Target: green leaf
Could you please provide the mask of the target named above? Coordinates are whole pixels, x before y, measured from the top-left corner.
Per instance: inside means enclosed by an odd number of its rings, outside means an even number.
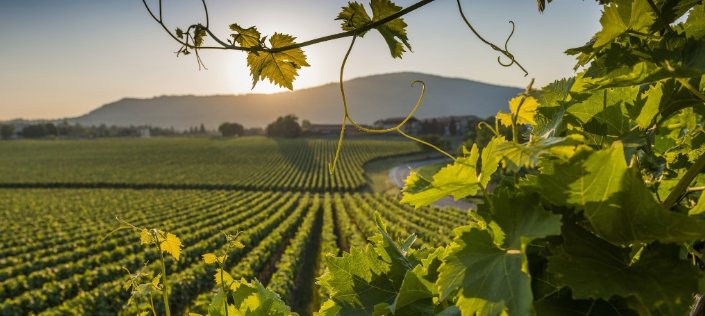
[[[500,143],[497,147],[497,153],[502,157],[500,161],[502,162],[504,167],[517,173],[522,168],[534,168],[538,163],[540,158],[547,155],[564,159],[569,159],[574,153],[578,144],[582,143],[582,139],[576,135],[571,135],[571,137],[551,137],[544,139],[539,139],[523,145],[513,142],[506,142]]]
[[[225,295],[220,288],[219,288],[211,303],[208,308],[208,316],[226,316],[225,307],[226,309],[226,299]],[[237,315],[235,307],[231,305],[227,305],[228,311],[228,315]]]
[[[479,177],[479,182],[483,187],[487,187],[487,185],[491,179],[492,175],[497,171],[501,155],[499,153],[501,144],[506,143],[505,138],[502,136],[498,137],[493,137],[491,141],[484,147],[482,152],[481,159],[482,163],[481,170]]]
[[[140,243],[141,245],[154,243],[156,242],[153,235],[146,229],[142,229],[140,232]]]
[[[636,263],[631,264],[630,249],[615,246],[599,238],[575,224],[565,223],[563,229],[564,244],[556,251],[554,256],[550,256],[548,270],[572,290],[574,299],[602,298],[608,300],[616,295],[624,297],[634,296],[651,309],[658,309],[665,315],[686,315],[694,294],[698,291],[697,269],[687,261],[678,260],[678,246],[654,244],[647,246]]]
[[[259,46],[261,39],[260,40],[261,35],[259,31],[254,26],[246,29],[241,27],[237,24],[231,24],[230,27],[231,30],[236,32],[239,34],[233,34],[231,35],[236,43],[237,43],[242,47],[250,47]]]
[[[171,233],[167,233],[164,239],[160,239],[160,248],[161,250],[170,254],[178,261],[180,257],[182,244],[178,237]]]
[[[600,146],[609,145],[623,135],[629,132],[630,128],[630,120],[627,108],[629,105],[634,104],[638,93],[638,87],[623,87],[625,88],[606,89],[593,92],[588,98],[581,102],[575,103],[566,109],[566,114],[563,119],[564,123],[569,125],[570,133],[578,133],[584,136],[587,144]]]
[[[239,285],[239,284],[227,271],[223,271],[219,268],[216,268],[216,273],[215,271],[214,277],[216,284],[219,285],[221,284],[221,278],[225,283],[226,285],[230,287],[233,291],[237,289]],[[222,278],[221,275],[221,270],[222,272]]]
[[[627,168],[623,149],[621,143],[615,143],[614,147],[606,150],[594,151],[588,148],[581,148],[576,155],[567,162],[555,163],[553,167],[538,176],[537,183],[543,198],[556,205],[573,207],[578,211],[582,210],[585,217],[589,222],[592,231],[613,244],[624,245],[647,243],[655,241],[680,243],[692,240],[705,239],[705,221],[690,218],[685,214],[673,212],[663,209],[646,187],[637,170],[633,168]]]
[[[533,298],[525,248],[533,239],[560,234],[560,217],[544,210],[539,206],[539,195],[528,195],[512,196],[507,190],[499,189],[492,197],[492,219],[505,234],[502,245],[494,242],[493,233],[474,224],[457,228],[455,232],[457,236],[447,250],[439,271],[439,276],[436,286],[439,290],[440,299],[444,299],[458,289],[458,300],[457,304],[463,315],[499,315],[506,311],[510,315],[531,315]]]
[[[702,5],[698,5],[693,8],[689,13],[686,23],[685,34],[690,38],[698,40],[705,38],[705,7]]]
[[[293,90],[293,82],[298,74],[298,69],[304,66],[310,66],[307,62],[303,50],[299,48],[288,50],[276,53],[256,52],[249,52],[247,61],[253,80],[253,89],[258,81],[268,78],[271,83]],[[272,49],[279,48],[295,44],[295,37],[285,34],[275,33],[269,40]]]
[[[342,8],[343,10],[339,14],[336,20],[343,20],[341,27],[346,31],[350,31],[361,27],[369,23],[372,21],[365,9],[363,5],[357,2],[349,2],[347,6]],[[362,38],[368,32],[361,32],[356,35]]]
[[[407,184],[403,191],[403,197],[401,201],[417,207],[428,205],[451,194],[456,200],[468,196],[476,194],[480,188],[477,172],[477,163],[479,156],[479,152],[476,144],[474,144],[468,156],[456,159],[453,165],[449,165],[441,169],[433,178],[433,182],[420,181],[418,175],[412,174],[412,181],[407,180]]]
[[[374,245],[367,245],[364,249],[351,248],[350,253],[343,253],[342,257],[326,257],[328,272],[319,278],[319,284],[328,288],[331,294],[331,303],[326,303],[318,315],[407,315],[433,315],[434,305],[432,298],[435,294],[433,287],[435,280],[435,271],[440,264],[438,257],[442,252],[437,251],[430,255],[428,251],[417,252],[405,246],[414,238],[409,238],[401,248],[395,244],[378,223],[379,233],[369,239]]]
[[[656,18],[647,1],[648,0],[616,0],[604,7],[603,15],[600,20],[603,29],[595,35],[596,41],[592,46],[596,48],[609,44],[618,37],[629,30],[640,32],[648,32],[650,26],[655,22]]]
[[[679,83],[672,79],[657,83],[644,93],[646,100],[641,112],[636,120],[640,127],[644,129],[651,127],[656,122],[664,119],[685,108],[698,106],[702,104],[702,100],[699,99]]]
[[[400,59],[405,51],[405,47],[410,51],[412,50],[407,38],[406,29],[407,25],[402,18],[397,18],[375,28],[381,33],[381,34],[389,46],[392,57]],[[373,22],[376,22],[396,13],[402,9],[401,7],[397,6],[389,0],[371,0],[370,4],[373,14]]]
[[[501,111],[497,114],[497,118],[501,121],[501,124],[508,127],[513,125],[512,124],[514,116],[516,116],[516,125],[525,125],[527,124],[536,125],[534,118],[537,109],[539,105],[538,100],[532,97],[519,96],[509,101],[509,105],[511,113],[504,113]]]
[[[242,279],[237,289],[233,293],[233,299],[235,308],[239,313],[234,311],[229,315],[258,316],[280,316],[299,315],[290,311],[292,309],[282,301],[277,294],[265,288],[260,282],[255,279],[249,283],[246,280]]]
[[[349,2],[347,7],[343,7],[336,20],[343,20],[342,25],[342,29],[346,31],[350,31],[381,20],[400,11],[402,8],[387,0],[371,0],[370,4],[373,15],[371,19],[363,5],[357,2]],[[382,25],[376,27],[387,43],[393,58],[401,58],[403,53],[407,50],[411,51],[411,47],[408,41],[406,30],[407,25],[402,18],[397,18]],[[366,34],[366,31],[357,34],[357,36],[362,37]]]

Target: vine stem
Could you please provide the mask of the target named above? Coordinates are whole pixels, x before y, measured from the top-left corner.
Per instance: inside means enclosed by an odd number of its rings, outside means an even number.
[[[436,0],[422,0],[389,16],[372,23],[365,25],[353,30],[330,35],[317,38],[304,42],[277,48],[268,48],[259,46],[249,47],[244,47],[228,44],[222,41],[210,31],[210,28],[201,26],[215,42],[222,46],[204,46],[198,47],[178,39],[153,13],[147,4],[145,0],[143,2],[148,11],[155,21],[159,23],[171,37],[183,46],[194,49],[218,49],[235,50],[253,52],[280,53],[280,52],[312,45],[332,40],[353,36],[363,33],[369,30],[387,23],[395,19],[403,16]],[[196,26],[192,25],[189,28]]]
[[[224,279],[224,267],[222,263],[221,265],[221,269],[220,273],[221,281],[221,287],[224,299],[223,300],[224,307],[225,311],[225,316],[229,316],[228,313],[228,307],[226,289]]]
[[[679,181],[674,188],[669,194],[665,200],[661,204],[664,208],[669,209],[675,205],[682,195],[687,191],[690,184],[695,178],[705,167],[705,155],[701,155],[695,163],[688,169],[686,173]]]
[[[682,78],[676,78],[676,80],[680,83],[687,89],[690,91],[700,99],[703,101],[705,101],[705,95],[697,89],[691,85],[688,81]]]
[[[162,275],[162,279],[163,285],[162,294],[164,302],[165,310],[167,316],[171,316],[169,307],[167,290],[168,290],[167,276],[163,252],[160,247],[159,234],[157,230],[152,230],[155,237],[157,249],[160,255],[161,261]]]

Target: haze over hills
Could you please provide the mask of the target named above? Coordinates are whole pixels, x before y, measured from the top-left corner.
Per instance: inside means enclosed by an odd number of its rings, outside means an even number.
[[[149,99],[126,98],[103,106],[83,116],[66,120],[70,123],[79,123],[83,125],[146,125],[184,129],[202,124],[212,129],[224,122],[236,122],[248,127],[263,127],[275,120],[278,116],[292,114],[316,124],[341,124],[343,112],[340,91],[337,82],[321,86],[274,94],[257,94],[202,96],[162,96]],[[484,117],[496,114],[499,109],[507,109],[508,100],[520,93],[523,89],[493,85],[464,79],[449,78],[424,74],[407,72],[363,77],[346,81],[345,86],[350,115],[360,124],[371,124],[378,119],[405,116],[412,110],[420,94],[421,85],[409,86],[413,80],[423,80],[426,84],[426,92],[423,102],[414,116],[419,119],[455,115],[473,115]]]

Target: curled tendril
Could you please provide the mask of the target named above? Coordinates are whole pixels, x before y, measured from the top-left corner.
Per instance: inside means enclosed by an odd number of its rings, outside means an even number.
[[[516,61],[511,53],[508,52],[508,43],[513,35],[515,30],[515,23],[511,20],[508,22],[512,24],[512,29],[509,36],[508,37],[505,42],[504,48],[504,52],[505,50],[509,56],[508,56],[510,59],[510,63],[506,64],[502,63],[501,60],[501,56],[497,56],[497,60],[500,65],[504,67],[509,67],[516,63]]]
[[[516,64],[525,74],[526,77],[529,74],[526,70],[515,58],[507,49],[507,45],[513,34],[515,29],[515,25],[513,21],[509,21],[512,25],[512,30],[505,42],[504,49],[503,49],[492,43],[484,39],[474,28],[468,20],[463,12],[462,7],[460,0],[457,0],[458,9],[461,16],[464,21],[477,38],[490,47],[495,50],[501,53],[505,56],[510,59],[510,63],[506,64],[501,62],[500,55],[498,58],[498,62],[501,66],[508,67]]]
[[[494,133],[496,137],[499,137],[500,135],[497,130],[490,125],[486,122],[483,121],[478,124],[478,129],[482,129],[483,124],[484,125],[488,128]]]
[[[344,69],[348,58],[356,40],[358,34],[355,34],[346,53],[341,66],[339,82],[343,103],[344,113],[339,140],[338,143],[334,160],[332,164],[328,163],[329,173],[333,174],[338,161],[342,145],[346,123],[348,121],[359,130],[370,133],[386,133],[396,131],[406,138],[431,147],[454,160],[456,158],[436,146],[427,142],[404,133],[401,128],[410,120],[419,107],[425,94],[425,83],[420,80],[416,80],[411,83],[411,88],[417,83],[421,83],[422,87],[421,94],[416,104],[412,110],[401,123],[394,127],[385,129],[373,129],[364,127],[356,123],[349,114],[348,110],[343,81]]]

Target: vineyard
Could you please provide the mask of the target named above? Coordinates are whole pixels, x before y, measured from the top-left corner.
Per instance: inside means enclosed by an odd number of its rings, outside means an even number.
[[[207,189],[285,190],[308,191],[348,191],[362,189],[365,184],[363,165],[373,159],[417,152],[420,147],[410,142],[388,141],[347,141],[342,150],[339,170],[330,176],[326,165],[334,160],[336,142],[327,140],[288,140],[257,137],[247,137],[236,139],[214,139],[192,138],[127,140],[0,142],[0,187],[85,187]]]
[[[94,315],[137,314],[142,308],[139,304],[125,305],[131,295],[123,286],[132,272],[158,273],[159,252],[140,245],[140,236],[121,230],[100,242],[117,224],[116,218],[140,227],[157,227],[179,236],[184,246],[180,260],[167,259],[166,266],[172,287],[169,299],[173,313],[205,312],[215,293],[214,269],[202,261],[202,254],[229,252],[228,271],[235,278],[257,279],[305,316],[317,310],[330,294],[314,282],[326,268],[324,257],[364,245],[375,233],[374,212],[379,211],[385,220],[396,223],[389,233],[398,240],[416,232],[421,244],[429,247],[447,245],[459,218],[471,221],[467,212],[452,209],[416,208],[400,204],[397,196],[353,192],[365,184],[363,164],[371,159],[416,151],[416,145],[407,142],[349,141],[344,149],[339,170],[331,179],[325,166],[334,151],[335,143],[323,140],[273,140],[261,138],[244,139],[229,141],[195,139],[50,142],[6,142],[3,146],[0,198],[0,220],[4,225],[0,240],[0,315],[62,315],[71,314]],[[246,247],[230,250],[223,235],[239,233],[238,239]],[[207,185],[248,188],[244,190],[203,190]],[[281,168],[291,170],[293,176],[279,178]],[[113,188],[100,188],[101,184],[120,184]],[[145,188],[144,184],[161,184],[156,188]],[[199,189],[177,189],[180,185]],[[135,184],[138,189],[121,188]]]

